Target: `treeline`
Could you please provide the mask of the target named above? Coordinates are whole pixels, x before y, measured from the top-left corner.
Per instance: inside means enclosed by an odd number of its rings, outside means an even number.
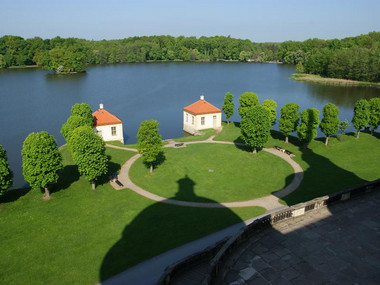
[[[44,40],[38,37],[26,40],[17,36],[5,36],[0,39],[0,67],[4,67],[28,65],[38,65],[57,72],[83,72],[86,68],[86,64],[106,64],[154,61],[210,61],[229,60],[244,61],[253,60],[259,62],[275,60],[279,44],[273,43],[254,43],[249,40],[244,40],[221,36],[209,37],[181,37],[163,36],[134,37],[118,40],[89,41],[84,39],[70,38],[65,39],[58,37]]]
[[[373,32],[368,34],[355,37],[351,37],[340,40],[335,39],[331,40],[310,39],[302,42],[297,42],[289,41],[281,43],[277,55],[277,59],[284,63],[297,64],[297,72],[303,73],[316,74],[325,77],[355,80],[363,81],[376,82],[380,81],[380,32]]]
[[[351,37],[340,40],[336,39],[331,40],[311,39],[302,42],[288,41],[281,43],[255,43],[251,41],[222,36],[206,37],[190,37],[154,36],[134,37],[118,40],[89,41],[84,39],[56,37],[52,39],[42,39],[38,37],[26,39],[16,36],[3,36],[0,40],[0,67],[6,68],[11,66],[36,65],[58,72],[84,72],[87,64],[106,64],[157,61],[247,61],[259,62],[276,61],[289,64],[297,64],[297,72],[315,74],[328,77],[374,82],[380,82],[380,32],[373,32],[368,34],[355,37]]]

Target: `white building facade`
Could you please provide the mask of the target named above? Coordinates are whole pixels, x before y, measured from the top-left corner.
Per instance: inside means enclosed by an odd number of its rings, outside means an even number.
[[[216,129],[221,127],[222,115],[222,111],[218,108],[211,104],[205,100],[203,94],[200,98],[200,100],[184,108],[183,109],[183,130],[193,135],[204,129],[208,129],[212,128]]]
[[[94,126],[93,126],[95,133],[102,137],[103,141],[119,141],[124,144],[123,131],[123,122],[116,116],[110,113],[104,109],[103,104],[100,104],[100,108],[92,114],[94,118]]]

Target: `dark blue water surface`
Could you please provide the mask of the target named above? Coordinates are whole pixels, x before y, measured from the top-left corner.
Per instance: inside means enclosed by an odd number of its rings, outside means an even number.
[[[60,133],[60,128],[70,115],[71,106],[76,103],[87,102],[94,111],[103,103],[105,109],[118,116],[124,123],[125,144],[136,143],[136,135],[140,122],[147,119],[157,119],[160,123],[160,132],[164,139],[182,136],[182,108],[198,100],[200,95],[204,94],[206,100],[220,108],[223,103],[225,93],[229,91],[235,95],[236,114],[231,119],[239,122],[240,118],[237,113],[238,99],[243,92],[250,91],[257,93],[261,102],[266,99],[274,99],[278,105],[278,111],[287,102],[296,102],[303,108],[316,107],[321,111],[326,103],[331,102],[339,106],[341,119],[351,120],[354,102],[359,99],[380,96],[380,90],[375,88],[322,86],[299,82],[288,79],[295,70],[295,66],[271,64],[216,63],[147,63],[143,64],[133,64],[98,66],[90,67],[85,74],[65,75],[54,75],[47,71],[35,69],[9,70],[0,71],[0,142],[6,149],[11,167],[15,174],[14,187],[20,187],[25,185],[22,175],[21,160],[21,149],[24,140],[29,133],[44,130],[55,136],[59,146],[66,143]]]

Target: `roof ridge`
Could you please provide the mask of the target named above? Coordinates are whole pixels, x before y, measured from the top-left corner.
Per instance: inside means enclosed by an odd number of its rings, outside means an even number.
[[[221,113],[222,111],[218,108],[207,101],[203,99],[201,99],[183,108],[183,110],[192,114],[197,115],[204,114],[217,113]]]

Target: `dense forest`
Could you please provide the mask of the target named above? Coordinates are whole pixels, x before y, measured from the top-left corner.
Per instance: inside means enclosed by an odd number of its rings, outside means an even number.
[[[112,40],[92,41],[74,38],[65,38],[42,39],[38,37],[26,39],[16,36],[4,36],[0,38],[0,67],[5,68],[13,66],[37,65],[56,72],[82,72],[86,70],[87,64],[106,64],[154,61],[242,61],[261,62],[276,61],[289,64],[297,64],[297,71],[305,73],[317,74],[326,77],[340,78],[376,82],[380,82],[380,31],[340,40],[336,39],[331,40],[311,39],[302,42],[288,41],[281,43],[255,43],[251,41],[222,36],[208,37],[189,37],[155,36],[133,37],[120,40]]]

